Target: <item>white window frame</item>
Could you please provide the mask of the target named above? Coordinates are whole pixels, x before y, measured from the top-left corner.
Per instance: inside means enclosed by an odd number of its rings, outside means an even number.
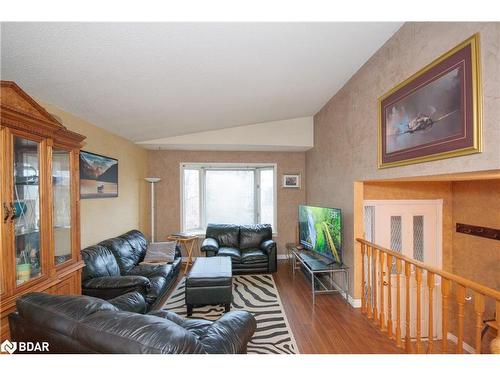
[[[199,189],[200,193],[200,227],[187,232],[197,234],[205,234],[207,224],[206,219],[205,195],[206,191],[205,182],[205,175],[207,170],[253,170],[255,174],[254,177],[254,203],[255,207],[254,211],[255,215],[254,219],[255,223],[260,221],[260,172],[263,170],[273,169],[273,183],[274,187],[273,196],[273,206],[274,211],[272,227],[273,231],[273,236],[277,236],[277,217],[278,213],[277,206],[277,163],[206,163],[180,162],[180,203],[181,211],[180,226],[182,231],[186,233],[185,225],[184,184],[184,170],[187,169],[191,170],[196,169],[200,171],[200,176],[199,181],[200,185]]]

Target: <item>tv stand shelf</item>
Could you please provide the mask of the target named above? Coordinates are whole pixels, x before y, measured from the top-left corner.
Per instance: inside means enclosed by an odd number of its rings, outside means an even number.
[[[329,263],[310,253],[310,251],[305,251],[294,248],[292,251],[292,264],[293,276],[295,277],[296,270],[302,267],[310,277],[311,283],[312,301],[315,305],[315,296],[318,294],[334,293],[338,292],[343,294],[345,299],[348,300],[349,276],[349,268],[343,264],[333,263]],[[338,273],[342,274],[342,288],[333,280],[335,274]]]

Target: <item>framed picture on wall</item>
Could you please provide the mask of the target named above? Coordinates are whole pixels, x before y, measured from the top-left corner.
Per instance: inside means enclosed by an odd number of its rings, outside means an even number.
[[[283,187],[286,188],[300,188],[300,175],[296,174],[293,175],[289,174],[287,175],[283,175]]]
[[[118,197],[118,160],[116,159],[84,151],[80,151],[79,166],[80,164],[80,199],[103,198]]]
[[[379,99],[378,167],[384,168],[429,161],[481,152],[481,109],[479,47],[479,35],[475,34],[391,90]]]

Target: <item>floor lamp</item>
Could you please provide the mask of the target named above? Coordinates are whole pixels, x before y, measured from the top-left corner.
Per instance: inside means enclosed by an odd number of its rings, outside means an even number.
[[[151,184],[151,242],[154,243],[155,241],[155,204],[154,187],[155,183],[161,181],[161,178],[155,177],[146,177],[145,180]]]

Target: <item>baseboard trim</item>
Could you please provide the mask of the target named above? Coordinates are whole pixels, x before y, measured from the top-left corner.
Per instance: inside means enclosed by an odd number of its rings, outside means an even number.
[[[471,354],[475,354],[476,352],[475,348],[474,348],[465,342],[463,342],[462,346],[464,350]],[[458,343],[458,338],[453,334],[449,332],[447,334],[447,339],[452,342],[456,344]]]
[[[351,295],[347,294],[347,302],[354,308],[361,308],[361,299],[354,299]],[[334,281],[333,280],[333,284],[336,289],[340,291],[341,290],[342,290],[338,284]],[[338,293],[345,299],[345,294],[342,292]]]
[[[287,255],[285,254],[278,254],[277,257],[278,260],[288,260]],[[185,263],[187,262],[188,257],[182,257],[182,262]],[[194,263],[194,259],[195,261],[197,257],[193,256],[192,259]]]
[[[361,299],[356,299],[352,297],[352,296],[348,294],[347,297],[347,302],[354,308],[361,308]],[[286,254],[278,254],[277,257],[278,260],[287,260],[289,259]],[[341,290],[340,286],[334,281],[333,282],[333,283],[336,289]],[[182,263],[186,263],[188,259],[187,257],[182,257]],[[192,257],[192,261],[194,262],[195,261],[197,257]],[[344,293],[340,293],[341,296],[345,299]],[[454,340],[457,340],[456,336]],[[465,342],[464,345],[466,345]]]
[[[361,308],[361,299],[356,299],[348,295],[348,301],[350,305],[354,308]]]

